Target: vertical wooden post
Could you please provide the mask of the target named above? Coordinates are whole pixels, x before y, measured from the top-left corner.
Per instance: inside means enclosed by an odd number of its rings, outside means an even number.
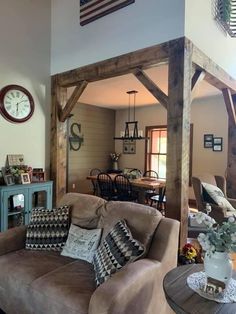
[[[232,198],[236,198],[236,126],[234,122],[230,119],[229,118],[228,127],[228,157],[227,176],[227,196]]]
[[[228,115],[228,154],[227,175],[227,196],[232,198],[236,198],[236,124],[235,103],[235,96],[230,94],[232,93],[231,92],[228,87],[222,90],[222,91]]]
[[[51,124],[51,155],[50,166],[51,178],[54,184],[53,192],[53,196],[54,204],[56,204],[59,200],[66,192],[66,178],[67,156],[67,122],[59,122],[59,111],[61,107],[63,108],[67,101],[67,89],[60,87],[58,83],[57,76],[52,77],[52,101]]]
[[[169,62],[168,95],[169,97],[167,119],[168,130],[167,149],[167,187],[166,185],[167,203],[166,216],[172,218],[179,220],[181,224],[180,235],[180,246],[186,243],[187,235],[188,209],[189,169],[189,154],[190,130],[191,89],[192,69],[192,44],[187,38],[182,38],[177,42],[169,47]]]

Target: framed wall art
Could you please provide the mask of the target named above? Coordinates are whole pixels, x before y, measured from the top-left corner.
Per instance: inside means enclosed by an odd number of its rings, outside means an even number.
[[[94,21],[102,17],[115,11],[131,4],[135,2],[135,0],[129,0],[109,1],[85,0],[80,0],[80,25],[82,26]]]
[[[213,140],[213,151],[218,151],[218,152],[223,150],[223,138],[221,137],[214,137]]]
[[[136,141],[134,140],[128,139],[130,140],[124,140],[123,143],[123,154],[136,154]]]
[[[213,134],[204,134],[204,148],[212,148],[213,146]]]

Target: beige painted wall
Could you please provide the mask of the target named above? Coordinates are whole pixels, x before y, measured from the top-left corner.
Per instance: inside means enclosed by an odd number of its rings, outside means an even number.
[[[1,44],[0,53],[0,88],[10,84],[15,84],[22,85],[30,91],[35,101],[35,112],[32,118],[27,122],[20,124],[14,124],[7,122],[0,114],[0,123],[1,127],[0,138],[1,147],[0,154],[0,167],[4,166],[7,154],[17,154],[22,153],[25,157],[25,163],[34,167],[42,167],[44,168],[49,166],[49,135],[50,130],[49,126],[50,116],[50,9],[50,1],[12,0],[0,0],[0,40]]]
[[[184,36],[184,8],[185,0],[135,0],[135,3],[114,12],[84,26],[80,26],[79,15],[79,0],[52,0],[52,43],[51,60],[52,58],[51,70],[52,74],[75,68],[103,60],[129,52],[180,37]]]
[[[85,179],[89,174],[89,173],[92,168],[98,168],[104,171],[110,168],[110,161],[109,154],[114,151],[114,140],[113,140],[115,129],[115,111],[113,110],[101,108],[94,106],[78,103],[72,112],[73,116],[70,123],[76,122],[81,124],[81,132],[84,136],[84,142],[79,151],[69,150],[68,186],[68,191],[76,191],[84,193],[91,192],[92,188],[91,182]]]
[[[192,40],[195,45],[199,48],[214,61],[223,68],[236,79],[236,40],[225,33],[219,25],[214,19],[213,12],[213,5],[216,0],[185,0],[185,36]]]
[[[221,96],[197,100],[194,100],[192,104],[191,117],[191,123],[193,123],[193,163],[192,172],[194,176],[205,172],[224,175],[227,165],[227,131],[228,125],[227,114],[223,100]],[[153,106],[136,108],[136,117],[139,122],[139,129],[145,130],[145,126],[158,125],[166,125],[166,110],[160,105]],[[144,168],[144,141],[136,141],[136,154],[129,155],[125,154],[122,154],[119,164],[121,169],[125,167],[140,168],[143,172]],[[214,152],[210,149],[205,149],[203,145],[203,136],[208,133],[213,134],[216,136],[223,137],[223,152]],[[127,110],[118,110],[116,113],[116,136],[120,135],[120,131],[124,130],[124,122],[127,121]],[[123,152],[122,141],[116,141],[115,146],[116,152]],[[189,196],[190,198],[194,198],[192,190],[190,187]]]

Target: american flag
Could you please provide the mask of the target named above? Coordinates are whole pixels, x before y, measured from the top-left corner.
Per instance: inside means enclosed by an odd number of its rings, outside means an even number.
[[[114,11],[126,6],[130,4],[135,2],[135,0],[80,0],[80,23],[82,26],[95,20]]]

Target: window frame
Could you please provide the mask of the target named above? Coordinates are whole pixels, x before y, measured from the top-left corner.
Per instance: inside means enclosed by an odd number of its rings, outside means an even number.
[[[166,154],[162,153],[158,153],[152,154],[148,153],[148,146],[151,145],[152,145],[152,138],[151,140],[149,133],[150,135],[151,130],[156,129],[165,129],[168,134],[168,130],[167,125],[155,125],[153,126],[146,126],[145,131],[145,136],[150,138],[150,139],[148,144],[148,140],[145,141],[145,156],[144,167],[145,171],[150,170],[152,170],[147,168],[150,167],[151,159],[151,155],[166,155],[167,157],[167,152]],[[191,186],[192,168],[192,164],[193,146],[193,125],[191,122],[190,127],[190,137],[189,156],[189,186]]]

